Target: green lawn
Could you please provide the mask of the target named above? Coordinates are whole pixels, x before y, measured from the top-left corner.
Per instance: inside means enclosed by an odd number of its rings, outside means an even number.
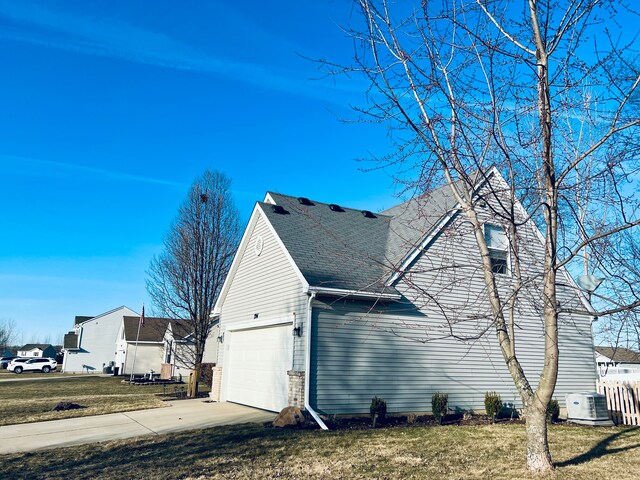
[[[524,465],[524,425],[503,423],[494,425],[426,427],[404,427],[370,430],[350,430],[325,432],[317,430],[279,430],[256,425],[232,426],[76,447],[0,456],[0,479],[30,478],[65,479],[177,479],[181,478],[218,479],[276,478],[285,479],[344,479],[363,478],[406,479],[466,479],[470,478],[513,479],[529,478]],[[551,476],[533,478],[616,480],[637,478],[640,467],[640,428],[595,428],[562,425],[550,427],[550,445],[558,468]]]
[[[0,426],[12,424],[127,411],[145,408],[153,408],[165,406],[164,402],[156,395],[164,392],[163,386],[132,386],[121,383],[121,377],[77,376],[69,375],[66,379],[0,382]],[[50,411],[59,401],[68,401],[82,405],[88,408],[58,412]],[[171,394],[174,390],[174,385],[168,385],[166,391]],[[19,378],[29,378],[22,374]]]

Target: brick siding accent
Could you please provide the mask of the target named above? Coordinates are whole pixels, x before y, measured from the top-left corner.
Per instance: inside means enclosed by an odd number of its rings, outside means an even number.
[[[289,377],[288,394],[288,406],[295,406],[301,409],[304,409],[304,400],[305,402],[304,394],[305,376],[305,372],[291,370],[287,372]]]

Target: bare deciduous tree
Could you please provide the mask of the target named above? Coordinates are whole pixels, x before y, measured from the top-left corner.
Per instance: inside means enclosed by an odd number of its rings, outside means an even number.
[[[147,288],[157,310],[166,317],[189,319],[192,336],[176,350],[182,364],[194,370],[194,381],[190,384],[189,396],[196,396],[206,341],[213,326],[211,315],[215,302],[226,276],[238,244],[240,233],[238,221],[239,216],[232,197],[230,180],[221,173],[207,171],[193,183],[164,242],[164,252],[152,260],[148,273]]]
[[[567,281],[565,272],[584,273],[607,279],[593,296],[594,316],[620,315],[627,319],[637,318],[639,305],[638,228],[640,221],[639,105],[637,101],[640,79],[637,58],[637,30],[621,28],[623,22],[636,26],[637,16],[620,2],[603,0],[565,1],[452,0],[424,1],[414,8],[381,0],[357,0],[361,15],[348,30],[357,43],[354,66],[326,64],[331,73],[363,74],[370,82],[369,103],[358,110],[365,120],[388,124],[395,151],[380,161],[396,169],[406,191],[418,196],[441,184],[449,185],[481,253],[481,275],[485,286],[477,303],[488,302],[493,331],[525,410],[527,439],[527,464],[531,471],[543,472],[553,468],[547,438],[546,411],[554,392],[558,373],[558,319],[563,315],[588,313],[582,306],[560,304],[557,285]],[[533,380],[519,360],[517,313],[525,302],[537,308],[544,328],[544,366]],[[484,228],[486,207],[507,235],[512,274],[508,284],[497,278]],[[529,246],[521,232],[534,223],[542,234],[544,248],[540,255],[540,273],[532,276],[522,258]],[[506,180],[502,188],[476,189],[494,165]],[[456,322],[456,306],[440,303],[440,309]],[[518,209],[518,198],[527,210]]]
[[[11,319],[2,319],[0,322],[0,354],[4,354],[4,351],[16,341],[15,321]]]

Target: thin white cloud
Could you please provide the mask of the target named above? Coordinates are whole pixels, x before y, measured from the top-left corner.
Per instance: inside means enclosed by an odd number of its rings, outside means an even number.
[[[5,2],[0,2],[0,15],[28,29],[4,29],[0,34],[2,39],[76,52],[83,54],[116,58],[131,62],[175,69],[196,71],[219,75],[266,88],[331,101],[338,90],[344,90],[334,85],[330,88],[318,81],[311,82],[298,72],[280,70],[276,72],[263,65],[236,61],[211,55],[162,34],[111,18],[97,18],[56,10],[26,2]]]
[[[31,166],[49,167],[59,171],[88,173],[93,175],[110,178],[115,180],[137,182],[168,186],[173,187],[177,187],[182,189],[188,187],[187,184],[161,179],[145,176],[135,175],[123,172],[115,171],[92,167],[71,163],[57,161],[38,159],[0,154],[0,159],[6,166],[11,164],[15,167],[23,167],[27,165]],[[40,171],[29,168],[30,174]]]

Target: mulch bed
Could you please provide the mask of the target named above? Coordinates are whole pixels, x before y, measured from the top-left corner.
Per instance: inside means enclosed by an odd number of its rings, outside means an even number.
[[[432,426],[438,426],[438,424],[432,415],[422,415],[414,417],[410,419],[406,416],[391,416],[377,420],[376,429],[384,428],[406,428]],[[330,430],[364,430],[373,429],[370,417],[363,416],[359,417],[337,417],[331,416],[327,417],[323,416],[323,420]],[[462,414],[452,414],[447,416],[443,419],[442,426],[462,426],[485,425],[492,424],[491,420],[488,416],[479,414],[464,417]],[[307,420],[297,428],[311,430],[320,428],[308,413]],[[524,420],[516,418],[498,418],[495,423],[498,424],[525,424]],[[267,422],[263,425],[268,428],[273,428],[271,422]]]
[[[423,415],[412,418],[410,422],[407,416],[391,416],[378,420],[375,428],[419,427],[430,426],[439,426],[433,415]],[[353,430],[372,429],[372,424],[371,419],[367,417],[357,417],[355,418],[343,418],[329,419],[326,423],[329,428],[333,430]],[[465,417],[461,415],[452,414],[445,417],[442,422],[442,426],[453,425],[460,426],[483,425],[492,424],[491,419],[485,415],[474,415]],[[508,418],[501,418],[496,420],[496,423],[503,423],[524,424],[524,421],[517,418],[512,419]]]

